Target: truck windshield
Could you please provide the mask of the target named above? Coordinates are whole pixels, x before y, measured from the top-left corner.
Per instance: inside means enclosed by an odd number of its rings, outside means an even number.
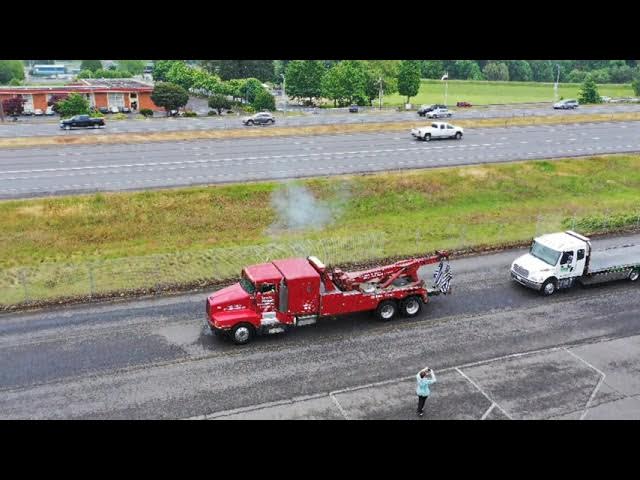
[[[531,247],[530,252],[533,256],[539,259],[552,266],[556,265],[561,254],[561,253],[534,241]]]
[[[250,294],[253,294],[255,291],[255,287],[253,283],[245,277],[243,275],[240,280],[240,284],[245,291]]]

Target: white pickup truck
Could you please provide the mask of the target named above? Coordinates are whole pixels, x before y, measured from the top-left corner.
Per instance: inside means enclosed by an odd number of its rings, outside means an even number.
[[[450,138],[461,139],[465,131],[460,127],[455,126],[444,122],[435,122],[430,125],[422,127],[415,128],[410,131],[413,137],[427,141],[440,138]]]
[[[512,264],[510,270],[512,279],[525,286],[539,291],[546,296],[552,295],[556,290],[572,287],[577,281],[584,285],[628,278],[633,283],[640,277],[640,245],[625,245],[596,251],[592,250],[590,239],[571,230],[563,232],[543,235],[534,239],[530,252],[517,258]]]

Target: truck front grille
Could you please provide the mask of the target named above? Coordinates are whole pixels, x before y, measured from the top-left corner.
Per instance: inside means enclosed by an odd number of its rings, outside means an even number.
[[[518,274],[524,277],[524,278],[528,278],[529,272],[528,270],[516,264],[513,265],[513,270]]]

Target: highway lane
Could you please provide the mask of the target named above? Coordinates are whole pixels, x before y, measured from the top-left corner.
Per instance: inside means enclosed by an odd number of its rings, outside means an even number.
[[[507,275],[510,263],[521,250],[453,260],[454,284],[453,295],[436,297],[417,318],[380,323],[366,314],[326,321],[281,335],[261,337],[243,348],[209,335],[204,323],[204,293],[0,315],[0,418],[184,418],[306,397],[313,404],[304,411],[306,418],[340,418],[340,409],[314,411],[330,392],[354,389],[376,382],[392,382],[409,377],[409,386],[401,384],[400,395],[407,399],[391,402],[389,411],[367,403],[379,388],[372,389],[349,410],[347,392],[337,396],[351,418],[405,418],[415,407],[410,376],[427,363],[442,373],[432,404],[442,418],[478,418],[492,406],[454,372],[456,366],[542,349],[552,349],[538,363],[515,370],[511,363],[480,372],[481,366],[460,370],[477,381],[480,374],[489,383],[524,374],[523,384],[496,387],[489,392],[510,418],[552,418],[576,414],[597,385],[603,395],[594,396],[594,408],[606,409],[607,402],[619,402],[608,414],[617,415],[623,406],[627,415],[633,414],[640,389],[637,382],[627,380],[640,363],[640,352],[633,337],[640,334],[639,285],[625,282],[575,289],[546,299],[512,282]],[[602,386],[591,369],[571,356],[587,357],[580,343],[627,338],[626,343],[613,349],[621,357],[612,363],[619,371]],[[596,248],[639,242],[640,235],[595,240]],[[554,385],[550,393],[526,376],[528,368],[544,378],[543,385]],[[421,272],[428,278],[433,266],[429,266]],[[496,370],[508,369],[496,379]],[[473,413],[464,410],[473,403]],[[288,412],[293,418],[301,412]]]
[[[408,132],[372,133],[221,140],[208,140],[121,145],[66,146],[62,147],[0,150],[0,199],[100,191],[110,191],[291,178],[501,162],[519,160],[640,151],[640,122],[605,123],[467,129],[462,140],[442,140],[425,142],[413,139]]]
[[[101,135],[115,133],[156,132],[243,128],[264,128],[262,127],[244,127],[241,122],[242,117],[234,115],[217,117],[179,118],[165,118],[118,120],[110,120],[108,114],[105,118],[107,126],[101,129],[77,129],[69,131],[61,130],[58,123],[54,121],[49,122],[43,121],[30,122],[24,120],[0,124],[0,137],[19,137],[61,135]],[[575,110],[553,110],[550,104],[542,106],[495,106],[483,108],[455,109],[453,119],[498,118],[568,115],[637,112],[640,111],[640,104],[610,104],[582,106]],[[409,121],[422,120],[415,111],[403,112],[385,110],[380,112],[370,111],[353,114],[322,111],[319,115],[308,113],[298,116],[278,117],[276,125],[266,128],[276,128],[284,126],[297,126]]]

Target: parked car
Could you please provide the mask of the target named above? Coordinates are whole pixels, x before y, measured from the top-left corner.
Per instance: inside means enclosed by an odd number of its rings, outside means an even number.
[[[578,107],[579,105],[578,101],[573,99],[568,99],[570,100],[563,100],[554,104],[553,107],[555,109],[574,109]]]
[[[23,116],[29,116],[34,115],[34,111],[31,109],[27,109],[25,108],[22,113]]]
[[[357,105],[350,105],[349,108],[349,112],[352,113],[358,113],[359,111],[359,109]]]
[[[437,108],[441,108],[446,109],[445,105],[436,104],[434,105],[422,105],[420,109],[418,109],[417,114],[423,117],[428,113],[432,111]]]
[[[131,113],[131,109],[129,107],[123,106],[124,107],[119,107],[119,112],[122,113]]]
[[[465,132],[462,128],[443,122],[435,122],[430,125],[412,129],[411,132],[412,136],[417,139],[421,139],[425,141],[429,141],[433,139],[454,138],[460,140]]]
[[[429,118],[435,118],[450,117],[454,114],[452,112],[446,108],[434,108],[436,109],[430,111],[425,115]]]
[[[109,112],[112,113],[119,113],[120,111],[118,106],[110,106],[109,108]]]
[[[44,115],[44,112],[40,109],[35,109],[34,111],[34,115],[39,116],[40,116]]]
[[[242,123],[247,126],[254,125],[254,124],[259,125],[274,124],[275,120],[274,116],[268,112],[261,112],[249,117],[243,118]]]
[[[604,103],[608,103],[612,101],[611,97],[607,96],[601,96],[601,101]]]
[[[77,115],[68,119],[60,121],[60,128],[68,130],[72,128],[81,127],[89,127],[98,128],[105,125],[103,118],[95,118],[88,115]]]
[[[55,115],[55,113],[52,106],[48,106],[45,112],[45,115],[50,116]]]
[[[457,102],[456,106],[458,107],[465,108],[472,107],[472,104],[468,102],[464,101],[460,102]]]

